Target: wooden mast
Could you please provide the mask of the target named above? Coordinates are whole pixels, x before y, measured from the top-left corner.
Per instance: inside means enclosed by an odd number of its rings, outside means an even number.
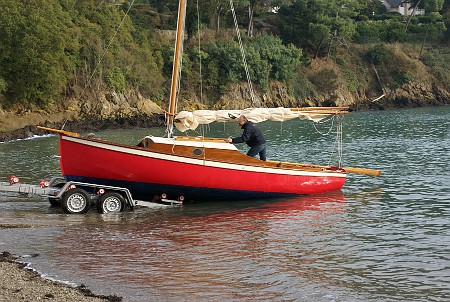
[[[166,131],[169,138],[173,136],[173,124],[175,112],[178,87],[180,64],[181,66],[181,59],[183,43],[184,31],[184,27],[186,11],[186,4],[187,0],[180,0],[179,2],[176,35],[175,48],[174,53],[173,66],[170,96],[169,108],[166,114]]]

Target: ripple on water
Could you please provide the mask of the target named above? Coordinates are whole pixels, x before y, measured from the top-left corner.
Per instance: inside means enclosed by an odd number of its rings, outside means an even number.
[[[166,209],[140,209],[115,215],[100,215],[92,211],[86,215],[65,215],[59,209],[49,208],[46,201],[38,199],[26,202],[2,195],[0,199],[1,222],[23,223],[33,221],[37,228],[0,229],[0,248],[26,254],[39,253],[38,257],[28,259],[34,267],[57,279],[85,283],[96,292],[124,296],[126,301],[175,301],[191,299],[198,301],[417,301],[447,301],[450,294],[450,212],[449,163],[450,145],[449,108],[426,109],[353,113],[345,120],[344,151],[344,165],[381,169],[384,173],[378,178],[349,174],[344,190],[327,196],[312,196],[272,201],[196,204],[186,207]],[[335,151],[327,141],[334,142],[334,134],[323,138],[308,124],[302,128],[295,122],[283,123],[283,132],[269,123],[260,124],[269,141],[269,157],[281,160],[317,163],[330,161]],[[18,166],[26,179],[34,180],[58,173],[55,137],[0,145],[0,172],[8,176],[13,166]],[[133,142],[155,130],[104,131],[97,136],[125,142]],[[228,126],[212,127],[213,136],[227,136],[241,133],[239,127]],[[16,157],[10,154],[17,149]]]

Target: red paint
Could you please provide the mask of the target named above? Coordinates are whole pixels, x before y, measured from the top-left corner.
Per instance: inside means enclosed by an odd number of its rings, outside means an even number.
[[[228,168],[219,168],[148,157],[87,145],[60,139],[61,169],[63,174],[69,175],[157,184],[164,184],[208,188],[215,188],[229,190],[239,190],[260,192],[294,194],[313,194],[342,189],[346,177],[328,176],[304,176],[235,170]],[[105,143],[106,148],[110,147]]]

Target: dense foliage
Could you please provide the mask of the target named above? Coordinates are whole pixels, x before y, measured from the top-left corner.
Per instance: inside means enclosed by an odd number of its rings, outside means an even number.
[[[178,1],[136,0],[130,10],[131,1],[119,0],[0,0],[0,102],[7,106],[16,103],[32,103],[45,107],[70,97],[83,98],[87,91],[105,90],[123,92],[129,89],[136,89],[146,96],[158,101],[166,98],[171,74],[173,39]],[[297,97],[305,97],[314,92],[315,77],[308,79],[301,71],[308,62],[308,58],[333,56],[339,46],[351,43],[368,44],[367,63],[380,64],[384,62],[386,53],[382,43],[403,42],[419,44],[450,45],[450,0],[432,0],[410,1],[413,7],[426,9],[427,14],[423,16],[407,17],[386,12],[386,8],[377,0],[235,0],[234,4],[242,34],[247,33],[244,43],[252,79],[260,90],[268,89],[270,81],[277,80],[291,86]],[[193,91],[199,87],[200,57],[204,75],[202,86],[211,95],[219,95],[227,90],[231,83],[246,80],[239,45],[231,33],[234,27],[228,0],[211,0],[199,4],[199,14],[197,14],[197,1],[188,1],[186,28],[188,34],[183,65],[183,84]],[[438,74],[444,81],[448,81],[448,69],[443,69],[438,60],[439,54],[435,51],[423,54],[423,62],[439,69]],[[202,29],[202,46],[198,48],[198,29]]]

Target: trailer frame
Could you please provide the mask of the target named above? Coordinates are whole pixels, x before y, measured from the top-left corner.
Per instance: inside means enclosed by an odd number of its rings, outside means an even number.
[[[173,200],[167,199],[164,193],[154,196],[153,201],[146,201],[134,199],[131,192],[128,188],[73,181],[66,181],[64,177],[59,176],[52,177],[47,186],[28,184],[22,184],[17,179],[17,183],[0,182],[0,192],[9,192],[21,194],[42,196],[48,198],[51,205],[56,206],[60,204],[64,211],[69,214],[83,214],[88,211],[94,202],[99,213],[117,212],[122,212],[128,206],[132,209],[137,206],[150,207],[171,206],[183,204],[183,200]]]

